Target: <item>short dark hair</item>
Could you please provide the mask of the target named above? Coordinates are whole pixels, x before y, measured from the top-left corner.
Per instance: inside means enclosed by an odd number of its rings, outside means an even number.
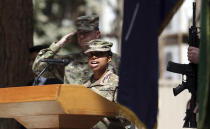
[[[112,58],[112,52],[110,51],[107,52],[109,57],[110,55]]]
[[[31,53],[35,52],[39,52],[41,50],[49,47],[49,45],[36,45],[38,46],[34,46],[30,48],[29,49],[30,54]]]

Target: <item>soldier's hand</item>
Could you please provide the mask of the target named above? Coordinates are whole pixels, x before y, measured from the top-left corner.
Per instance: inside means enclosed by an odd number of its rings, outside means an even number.
[[[199,60],[199,56],[200,50],[199,48],[193,47],[190,46],[188,49],[188,60],[193,63],[196,64],[198,64]]]
[[[73,37],[73,36],[77,34],[77,32],[74,32],[70,33],[62,37],[57,43],[57,45],[61,46],[59,47],[64,47],[66,44],[71,42]]]

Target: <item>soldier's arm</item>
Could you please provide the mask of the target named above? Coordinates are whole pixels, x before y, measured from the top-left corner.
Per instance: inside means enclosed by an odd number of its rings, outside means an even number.
[[[60,49],[61,47],[56,43],[52,43],[49,48],[43,49],[39,52],[33,64],[33,67],[32,68],[35,74],[37,75],[48,65],[46,64],[48,63],[44,62],[39,61],[43,59],[56,58],[62,58],[56,55],[56,54]],[[56,77],[62,80],[63,80],[63,70],[61,70],[65,68],[57,68],[60,67],[56,65],[52,65],[41,75],[44,77],[48,78],[52,78]]]
[[[103,86],[104,88],[105,89],[100,88],[102,89],[98,89],[95,87],[90,88],[91,90],[100,95],[108,100],[112,102],[116,102],[114,95],[114,93],[115,89],[111,87],[107,86]]]
[[[77,34],[77,32],[73,32],[64,36],[56,43],[52,43],[50,47],[46,49],[41,50],[38,54],[38,55],[35,60],[32,68],[35,74],[38,75],[47,65],[47,63],[45,62],[41,62],[39,61],[43,59],[56,58],[62,58],[60,55],[60,57],[56,55],[57,52],[68,43],[70,43],[72,40],[73,36]],[[57,65],[53,65],[49,67],[49,69],[44,72],[42,76],[48,78],[52,78],[56,77],[62,80],[63,80],[64,74],[64,67],[61,67]]]

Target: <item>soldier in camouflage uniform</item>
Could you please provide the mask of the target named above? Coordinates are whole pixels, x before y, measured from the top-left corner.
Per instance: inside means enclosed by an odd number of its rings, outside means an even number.
[[[95,15],[91,15],[93,16],[82,16],[77,18],[76,23],[77,31],[66,35],[59,40],[58,42],[54,43],[51,44],[49,48],[41,50],[38,54],[38,55],[35,61],[34,60],[33,69],[34,73],[38,75],[46,66],[48,64],[45,62],[40,62],[41,59],[60,58],[68,58],[71,62],[63,68],[57,65],[51,66],[42,76],[46,77],[47,78],[51,78],[55,76],[60,79],[66,84],[82,84],[87,81],[90,77],[92,73],[90,69],[87,64],[87,57],[84,53],[84,52],[87,48],[87,43],[91,40],[100,38],[99,23],[99,17]],[[65,56],[58,56],[57,52],[67,44],[72,42],[73,37],[77,37],[77,44],[82,48],[81,51]],[[118,58],[116,55],[112,57],[114,61],[110,64],[109,69],[116,73],[118,72],[119,60],[119,56]]]
[[[117,90],[117,89],[119,78],[118,76],[108,69],[109,62],[110,64],[111,62],[111,58],[112,54],[111,49],[112,43],[110,42],[105,41],[98,39],[94,39],[96,40],[92,40],[88,43],[88,47],[89,47],[85,52],[85,53],[88,57],[88,65],[91,69],[93,72],[93,74],[89,80],[84,85],[88,88],[89,88],[105,98],[111,101],[116,102]]]
[[[93,40],[91,40],[88,44],[88,48],[85,52],[85,53],[88,57],[88,65],[91,69],[93,72],[93,74],[88,81],[83,85],[89,88],[98,94],[102,96],[110,101],[115,102],[117,102],[116,97],[117,99],[117,90],[119,78],[118,76],[108,69],[108,67],[111,62],[112,53],[111,51],[112,43],[110,42],[105,41],[97,39]],[[115,117],[105,117],[95,125],[92,129],[119,129],[125,129],[124,125],[120,120]]]

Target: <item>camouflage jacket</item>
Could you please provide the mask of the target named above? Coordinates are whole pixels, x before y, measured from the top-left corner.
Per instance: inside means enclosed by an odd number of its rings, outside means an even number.
[[[90,80],[83,85],[87,87],[88,88],[89,88],[98,94],[111,101],[116,102],[117,94],[117,90],[119,79],[119,77],[117,75],[110,71],[108,71],[103,77],[98,80],[94,80],[92,75],[90,79]]]
[[[66,84],[83,84],[91,77],[92,73],[92,72],[88,66],[88,59],[86,55],[81,51],[82,52],[75,53],[68,55],[65,56],[57,55],[58,51],[59,53],[60,48],[56,43],[52,43],[50,47],[46,49],[41,50],[38,54],[35,60],[32,68],[35,74],[37,75],[46,67],[47,63],[45,62],[40,62],[41,59],[58,58],[67,58],[71,61],[70,62],[69,64],[65,66],[59,65],[52,65],[44,72],[42,76],[48,78],[52,78],[56,77],[63,81],[65,85]],[[115,73],[118,73],[119,63],[120,59],[116,54],[114,55],[113,56],[112,62],[109,66],[109,69]]]

